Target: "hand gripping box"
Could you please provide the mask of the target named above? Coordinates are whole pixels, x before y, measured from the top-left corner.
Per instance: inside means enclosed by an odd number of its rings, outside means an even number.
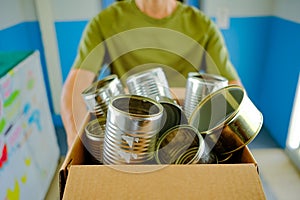
[[[204,164],[182,165],[104,165],[92,164],[89,154],[83,144],[82,139],[85,125],[79,130],[79,135],[68,153],[59,173],[59,177],[60,195],[61,199],[154,199],[237,199],[266,199],[258,172],[258,166],[247,146],[235,152],[230,159],[222,164]],[[87,115],[84,125],[90,120]]]

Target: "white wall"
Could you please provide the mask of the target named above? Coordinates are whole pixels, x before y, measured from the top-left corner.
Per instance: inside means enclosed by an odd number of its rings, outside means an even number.
[[[234,17],[263,16],[267,16],[272,15],[273,7],[273,0],[203,0],[201,6],[204,12],[211,17],[213,17],[217,16],[217,12],[221,9],[228,9],[228,12],[229,16]]]
[[[34,4],[34,0],[0,0],[0,30],[7,28],[25,21],[34,21],[37,19]]]
[[[84,20],[87,20],[98,13],[101,9],[101,0],[51,0],[52,9],[54,21]],[[23,22],[30,21],[37,21],[37,17],[35,5],[34,0],[0,0],[0,30],[7,28]]]
[[[218,15],[218,11],[226,9],[228,9],[228,13],[230,17],[240,17],[263,16],[274,16],[300,23],[300,0],[203,0],[201,5],[204,12],[210,16],[210,17],[214,17]]]
[[[300,23],[300,1],[298,0],[273,0],[274,2],[274,8],[273,13],[274,15],[284,19],[290,20],[295,22]]]
[[[53,14],[55,21],[60,21],[79,20],[86,20],[91,18],[97,14],[101,9],[101,0],[52,0],[53,12]]]

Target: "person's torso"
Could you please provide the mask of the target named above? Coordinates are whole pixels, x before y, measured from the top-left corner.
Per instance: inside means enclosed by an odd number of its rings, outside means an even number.
[[[133,1],[122,1],[114,4],[102,12],[97,16],[102,36],[104,40],[109,57],[112,72],[121,76],[127,76],[141,70],[157,67],[162,67],[166,73],[171,85],[180,85],[185,84],[185,79],[189,71],[198,71],[201,67],[201,62],[208,36],[207,35],[209,27],[209,19],[199,11],[183,4],[179,3],[175,11],[168,17],[161,19],[155,19],[148,16],[141,12]]]

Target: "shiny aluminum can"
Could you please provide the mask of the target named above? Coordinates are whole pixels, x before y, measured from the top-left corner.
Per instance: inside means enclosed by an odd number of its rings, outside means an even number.
[[[205,152],[202,155],[198,162],[196,163],[199,164],[219,164],[219,162],[218,157],[215,152],[210,150],[206,144]]]
[[[188,124],[188,120],[184,112],[183,111],[182,107],[178,104],[176,100],[166,97],[160,97],[156,99],[163,107],[164,109],[162,119],[162,126],[158,136],[158,138],[168,130],[178,125]]]
[[[105,116],[107,112],[108,105],[110,101],[113,97],[121,94],[125,94],[123,86],[120,81],[117,75],[113,74],[108,76],[101,80],[97,81],[92,84],[82,92],[82,96],[85,102],[89,112],[96,115],[97,116]]]
[[[263,118],[262,114],[251,101],[242,87],[235,85],[229,85],[214,92],[202,100],[192,114],[189,120],[189,124],[197,128],[204,138],[207,145],[218,155],[226,154],[230,154],[240,149],[251,142],[259,132],[263,123]]]
[[[102,118],[93,119],[93,120],[88,122],[85,128],[85,135],[84,140],[83,142],[86,149],[91,156],[92,161],[97,164],[99,164],[103,163],[103,149],[105,130],[106,118],[102,117]]]
[[[153,158],[157,136],[161,126],[161,120],[163,112],[163,106],[154,100],[146,97],[135,95],[119,95],[111,100],[108,110],[104,143],[104,164],[139,164],[147,162]]]
[[[205,144],[203,139],[201,135],[198,130],[193,127],[189,125],[178,125],[167,131],[160,137],[157,143],[155,154],[155,159],[158,164],[194,164],[198,163],[203,154],[205,150]]]
[[[224,77],[212,74],[200,73],[195,72],[191,72],[188,74],[188,78],[186,82],[186,88],[184,104],[183,108],[186,115],[189,118],[191,114],[200,102],[203,99],[208,95],[213,92],[219,89],[228,85],[228,80]]]
[[[129,92],[131,94],[143,96],[155,99],[158,97],[164,96],[165,97],[172,98],[171,92],[170,91],[168,82],[165,74],[162,68],[158,67],[158,68],[151,69],[136,73],[128,77],[126,81]]]

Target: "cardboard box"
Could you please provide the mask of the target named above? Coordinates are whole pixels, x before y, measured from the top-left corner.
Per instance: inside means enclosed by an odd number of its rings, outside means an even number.
[[[84,127],[82,127],[76,140],[68,153],[64,162],[60,170],[59,178],[60,182],[60,195],[61,199],[157,199],[266,199],[259,176],[257,164],[247,146],[234,153],[232,157],[228,160],[227,164],[208,164],[186,165],[128,165],[124,166],[100,165],[92,164],[88,154],[82,142],[82,138],[84,131]],[[184,95],[181,91],[178,99],[183,99],[180,96]],[[85,122],[89,122],[89,116],[87,116]]]

